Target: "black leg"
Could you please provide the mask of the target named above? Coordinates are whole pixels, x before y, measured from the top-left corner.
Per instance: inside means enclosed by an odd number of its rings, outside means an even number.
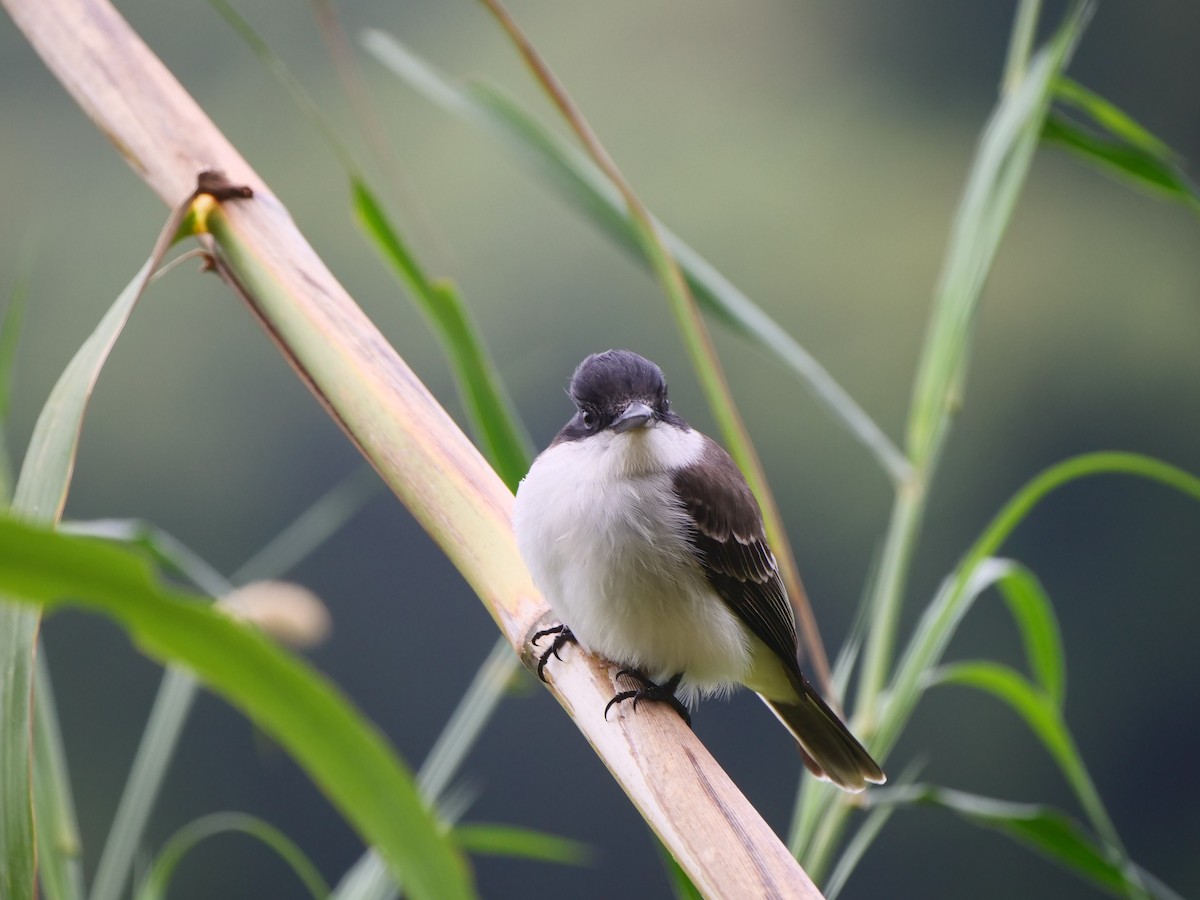
[[[643,700],[666,703],[691,727],[691,717],[683,703],[674,694],[681,681],[683,673],[677,674],[660,686],[635,669],[624,669],[617,673],[617,677],[628,676],[639,682],[641,686],[635,690],[624,691],[617,694],[606,705],[604,712],[606,720],[610,707],[631,699],[636,712],[638,702]]]
[[[539,658],[537,669],[537,675],[542,681],[546,682],[544,670],[551,656],[561,660],[559,653],[562,647],[568,644],[576,643],[576,638],[566,625],[561,625],[537,631],[530,640],[531,646],[536,646],[541,638],[551,635],[555,636],[550,646]]]

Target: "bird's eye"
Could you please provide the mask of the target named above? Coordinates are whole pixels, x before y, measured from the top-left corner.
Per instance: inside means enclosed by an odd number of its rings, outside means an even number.
[[[582,423],[586,428],[590,428],[594,427],[597,421],[596,415],[592,412],[588,410],[582,410]]]

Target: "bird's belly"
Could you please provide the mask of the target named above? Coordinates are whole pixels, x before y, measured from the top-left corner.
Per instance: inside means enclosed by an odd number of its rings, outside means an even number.
[[[517,515],[522,516],[522,507],[537,506],[537,515],[526,515],[518,528],[523,552],[537,583],[556,612],[585,648],[623,666],[636,667],[657,682],[684,672],[684,687],[703,694],[721,690],[743,678],[751,665],[747,630],[709,585],[686,537],[684,513],[677,505],[665,474],[607,486],[604,492],[583,484],[577,492],[557,493],[553,503],[538,503],[536,495],[519,498]]]

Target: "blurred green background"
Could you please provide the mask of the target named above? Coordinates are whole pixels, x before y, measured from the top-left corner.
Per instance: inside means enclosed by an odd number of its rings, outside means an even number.
[[[691,3],[650,0],[552,4],[513,0],[511,7],[651,208],[811,350],[897,441],[948,228],[978,133],[994,101],[1014,6],[1009,3]],[[983,301],[966,401],[937,482],[907,596],[909,627],[959,555],[1003,501],[1039,468],[1086,449],[1137,449],[1200,473],[1200,224],[1191,213],[1131,192],[1051,149],[1041,149]],[[184,268],[151,288],[110,360],[89,411],[68,516],[147,518],[229,572],[360,461],[245,311],[217,279]],[[1200,626],[1200,508],[1155,486],[1103,478],[1067,488],[1037,511],[1006,549],[1040,575],[1060,614],[1068,656],[1068,721],[1133,858],[1185,895],[1200,894],[1200,657],[1192,647]],[[627,345],[665,367],[678,411],[704,430],[712,426],[656,285],[521,170],[501,147],[429,106],[365,57],[362,64],[401,163],[404,228],[430,271],[458,281],[539,446],[569,413],[562,389],[574,365],[589,351]],[[10,451],[18,460],[38,410],[61,368],[147,254],[166,212],[50,76],[7,18],[0,25],[0,290],[26,270],[32,292],[18,367]],[[311,657],[360,703],[410,762],[419,763],[496,634],[482,607],[397,502],[384,494],[294,575],[330,603],[335,635]],[[353,226],[345,172],[279,87],[207,4],[129,0],[117,5],[281,198],[320,254],[431,389],[462,420],[445,362],[423,321]],[[479,797],[467,817],[545,828],[595,844],[601,852],[594,872],[480,859],[476,867],[484,896],[667,896],[652,836],[550,697],[536,691],[505,703],[462,775]],[[730,379],[781,504],[828,645],[841,645],[885,524],[891,490],[872,460],[775,364],[718,331]],[[225,807],[254,812],[285,828],[334,881],[360,854],[358,841],[290,762],[220,702],[205,696],[189,725],[150,835],[154,847],[192,817]],[[45,625],[91,874],[159,675],[106,621],[62,614]],[[1200,5],[1101,4],[1069,71],[1192,160],[1200,159]],[[1092,896],[1095,892],[1011,843],[936,811],[899,811],[850,883],[846,896]],[[923,759],[929,780],[984,794],[1074,807],[1048,757],[1007,708],[958,688],[929,694],[888,770]],[[474,2],[341,2],[348,30],[382,27],[453,75],[492,78],[553,119],[493,21]],[[772,824],[785,830],[798,773],[792,744],[751,695],[702,708],[697,731]],[[184,860],[173,897],[300,897],[283,865],[244,838],[221,837]],[[365,157],[306,3],[260,0],[242,9]],[[994,599],[974,611],[949,654],[1019,659],[1018,638]]]

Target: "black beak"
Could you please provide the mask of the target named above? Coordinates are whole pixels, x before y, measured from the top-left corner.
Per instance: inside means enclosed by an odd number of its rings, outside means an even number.
[[[625,409],[613,422],[612,429],[618,433],[623,433],[646,425],[653,420],[653,411],[647,404],[635,401],[629,404]]]

